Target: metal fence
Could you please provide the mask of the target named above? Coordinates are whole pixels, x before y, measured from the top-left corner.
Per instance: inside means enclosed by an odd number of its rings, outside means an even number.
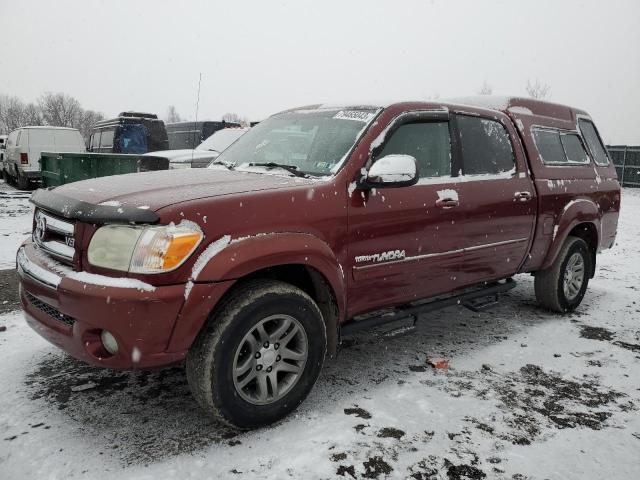
[[[615,166],[620,184],[624,186],[640,188],[640,146],[606,146],[609,154]]]

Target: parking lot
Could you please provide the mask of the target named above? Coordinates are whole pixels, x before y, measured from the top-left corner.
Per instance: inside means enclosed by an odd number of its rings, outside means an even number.
[[[17,302],[15,274],[12,269],[15,249],[31,228],[30,208],[26,196],[0,183],[0,378],[0,468],[3,478],[217,478],[469,478],[543,479],[548,478],[635,478],[640,467],[640,324],[640,255],[638,251],[640,192],[625,188],[617,245],[599,257],[599,264],[584,301],[573,315],[559,316],[542,311],[535,303],[531,276],[517,276],[518,286],[495,308],[481,314],[454,307],[424,317],[416,330],[402,336],[383,328],[346,339],[337,359],[327,363],[312,394],[294,415],[272,427],[250,432],[234,431],[211,422],[201,412],[190,395],[183,369],[124,372],[102,370],[79,363],[38,337],[25,323]]]

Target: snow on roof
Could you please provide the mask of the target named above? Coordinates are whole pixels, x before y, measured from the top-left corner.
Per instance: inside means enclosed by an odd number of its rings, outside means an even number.
[[[77,129],[69,127],[49,126],[21,126],[23,127],[19,127],[15,130],[20,129],[34,129],[53,130],[77,130]]]
[[[564,105],[525,97],[480,95],[478,96],[456,97],[444,99],[431,100],[419,99],[414,100],[358,101],[348,101],[337,103],[314,104],[286,110],[279,113],[304,112],[311,112],[321,110],[332,110],[351,109],[355,110],[370,109],[383,109],[395,105],[403,103],[423,104],[433,106],[463,106],[493,110],[516,115],[533,115],[542,116],[570,121],[575,121],[576,115],[589,115],[584,111]]]

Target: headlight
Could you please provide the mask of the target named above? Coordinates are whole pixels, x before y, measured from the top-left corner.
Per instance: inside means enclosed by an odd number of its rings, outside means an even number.
[[[203,234],[195,224],[190,225],[138,226],[109,225],[99,228],[93,236],[88,249],[88,258],[90,265],[135,273],[159,273],[166,272],[176,269],[191,255],[203,238]]]

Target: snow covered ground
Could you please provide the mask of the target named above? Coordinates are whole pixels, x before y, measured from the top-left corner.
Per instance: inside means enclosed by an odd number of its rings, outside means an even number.
[[[15,254],[20,244],[30,235],[32,223],[32,208],[28,201],[30,192],[23,192],[17,191],[8,185],[2,180],[0,180],[0,269],[15,268]]]
[[[617,245],[599,257],[598,271],[578,312],[562,317],[542,311],[535,304],[531,276],[518,276],[518,284],[495,309],[480,314],[456,307],[426,316],[412,334],[389,338],[383,329],[350,338],[336,360],[328,362],[312,394],[295,415],[274,426],[246,433],[225,429],[203,416],[190,395],[182,368],[153,372],[115,372],[84,366],[45,342],[26,326],[18,310],[0,315],[0,360],[0,478],[200,479],[229,478],[267,478],[564,479],[640,478],[640,255],[640,190],[625,189]],[[1,197],[0,232],[7,232],[12,246],[29,229],[28,207],[24,200],[9,201]],[[426,360],[438,357],[448,360],[449,369],[433,369]],[[12,257],[3,246],[1,261]],[[5,214],[4,205],[16,211],[16,215]]]

